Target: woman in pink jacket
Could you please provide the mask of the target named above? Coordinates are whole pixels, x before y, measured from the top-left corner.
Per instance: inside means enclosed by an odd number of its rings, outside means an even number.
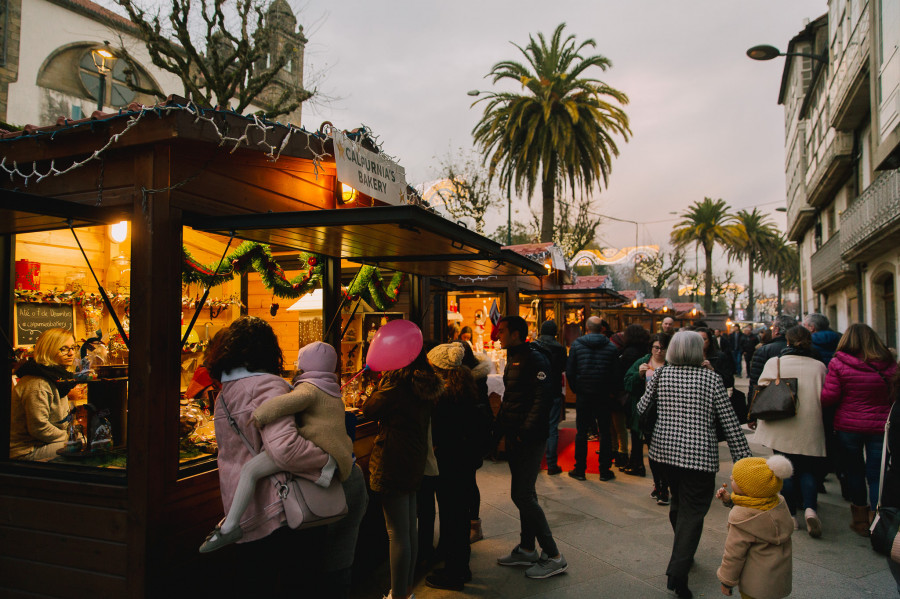
[[[877,502],[884,428],[892,403],[890,380],[897,368],[894,357],[872,328],[864,324],[853,324],[846,331],[839,342],[836,353],[829,363],[821,397],[822,406],[837,406],[834,422],[834,429],[840,446],[844,452],[851,503],[852,529],[862,536],[868,536],[869,510],[874,510]],[[868,481],[868,501],[866,497],[866,481]]]
[[[266,321],[255,317],[242,317],[231,324],[222,340],[207,359],[212,378],[222,381],[222,389],[217,398],[215,410],[215,426],[218,445],[218,471],[224,511],[228,513],[235,496],[243,465],[253,457],[229,421],[225,409],[226,404],[238,427],[257,452],[265,451],[283,471],[312,480],[318,479],[329,460],[328,454],[300,435],[292,415],[284,416],[260,429],[251,422],[253,411],[266,400],[289,392],[291,386],[280,376],[283,368],[283,355],[274,331]],[[242,567],[253,576],[235,577],[236,586],[246,581],[250,586],[244,596],[253,596],[260,588],[251,586],[265,579],[267,590],[281,589],[295,593],[297,580],[314,580],[323,569],[320,556],[325,539],[325,526],[297,531],[287,527],[282,503],[273,484],[263,479],[257,486],[240,522],[241,537],[236,541]]]

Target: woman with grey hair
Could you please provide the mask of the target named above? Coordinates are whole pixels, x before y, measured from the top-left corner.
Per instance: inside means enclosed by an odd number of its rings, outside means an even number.
[[[657,418],[650,443],[649,458],[658,462],[670,487],[671,499],[669,519],[675,533],[672,552],[667,569],[668,587],[681,598],[689,598],[693,595],[688,587],[688,573],[701,537],[704,518],[710,506],[715,489],[715,477],[719,464],[716,422],[724,430],[733,462],[748,457],[751,453],[720,377],[714,372],[702,366],[704,361],[703,340],[700,334],[692,331],[680,331],[674,335],[668,347],[665,366],[657,369],[637,407],[640,413],[646,412],[652,400],[656,403]]]

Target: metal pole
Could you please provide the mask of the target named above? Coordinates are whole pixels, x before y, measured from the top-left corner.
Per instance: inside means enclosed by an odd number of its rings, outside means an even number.
[[[99,71],[99,86],[98,103],[97,110],[102,112],[105,95],[106,79],[106,73],[103,71]]]
[[[507,196],[508,200],[508,220],[507,241],[507,245],[512,245],[511,228],[511,178],[508,182]]]

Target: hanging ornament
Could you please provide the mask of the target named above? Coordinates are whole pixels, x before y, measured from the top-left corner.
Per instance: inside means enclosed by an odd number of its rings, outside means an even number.
[[[274,302],[273,302],[270,307],[270,316],[275,317],[279,308],[279,304]]]

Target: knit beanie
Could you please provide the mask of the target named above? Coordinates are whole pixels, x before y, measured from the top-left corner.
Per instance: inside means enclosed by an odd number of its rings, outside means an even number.
[[[556,322],[552,320],[548,320],[541,324],[540,333],[541,335],[556,336],[558,332],[558,328]]]
[[[733,465],[732,477],[744,496],[756,498],[763,498],[772,497],[778,494],[782,488],[783,479],[792,477],[793,469],[790,461],[782,455],[774,455],[767,458],[759,457],[743,458]]]
[[[335,372],[337,363],[337,357],[335,349],[329,344],[320,341],[316,341],[306,345],[299,350],[296,364],[298,369],[307,372]]]
[[[457,368],[461,365],[465,352],[464,348],[460,344],[454,343],[438,345],[429,351],[427,355],[428,360],[435,366],[444,370],[449,370]]]

